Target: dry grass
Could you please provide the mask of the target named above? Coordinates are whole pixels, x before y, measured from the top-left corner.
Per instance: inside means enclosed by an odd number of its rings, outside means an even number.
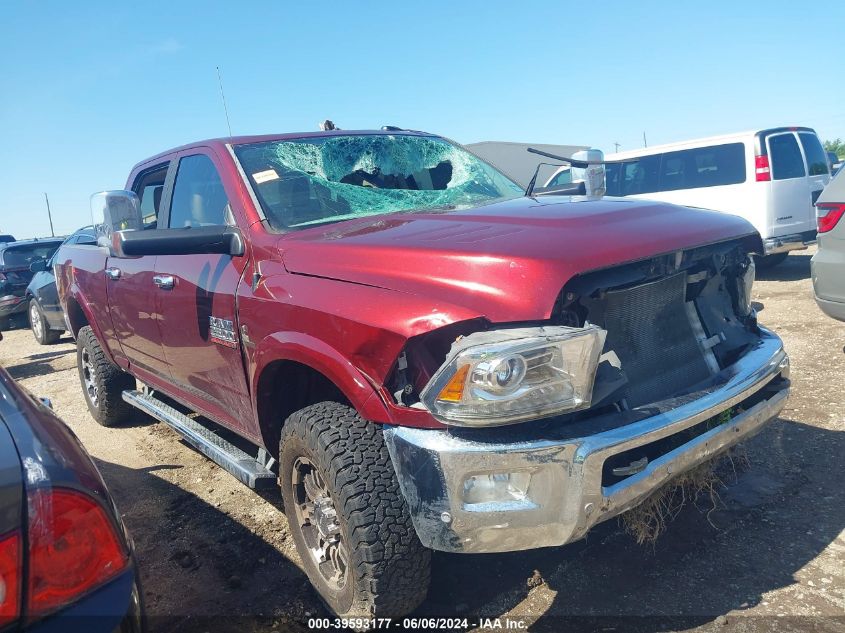
[[[638,506],[620,516],[620,521],[625,531],[633,537],[638,544],[654,543],[687,504],[692,503],[704,514],[715,529],[710,516],[722,503],[719,493],[719,489],[725,489],[725,481],[735,481],[739,473],[750,465],[745,449],[742,445],[737,445],[728,452],[708,461],[668,482]]]

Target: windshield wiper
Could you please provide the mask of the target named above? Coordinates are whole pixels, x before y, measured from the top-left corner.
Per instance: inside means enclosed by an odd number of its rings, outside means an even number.
[[[553,166],[557,167],[562,165],[556,165],[549,163],[539,162],[527,187],[524,194],[525,197],[530,197],[532,194],[535,187],[536,180],[538,176],[540,167],[545,165],[549,166]],[[532,151],[532,148],[529,148],[528,151]]]

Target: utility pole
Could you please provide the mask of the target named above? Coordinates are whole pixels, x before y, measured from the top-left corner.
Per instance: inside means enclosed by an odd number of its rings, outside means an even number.
[[[218,65],[216,68],[217,69],[218,79],[221,95],[221,99],[223,104],[227,125],[229,136],[232,136],[231,126],[230,125],[228,111],[227,107],[224,93],[223,88],[221,71]]]
[[[616,152],[618,152],[621,145],[619,142],[614,142],[613,144],[615,149],[613,150]]]
[[[51,237],[55,237],[52,220],[51,213],[48,196],[45,191],[44,194],[50,226],[51,233]]]
[[[643,132],[643,139],[644,147],[646,148],[648,147],[646,138],[646,134],[644,130]]]

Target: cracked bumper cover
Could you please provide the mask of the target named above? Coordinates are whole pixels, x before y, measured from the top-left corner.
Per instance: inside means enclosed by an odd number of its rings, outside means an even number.
[[[25,296],[9,295],[4,296],[0,296],[0,318],[6,317],[25,312],[28,306],[28,300]]]
[[[582,538],[592,526],[633,508],[669,480],[707,460],[760,430],[764,424],[777,416],[785,404],[789,389],[789,360],[778,337],[764,330],[760,342],[738,361],[715,376],[709,386],[690,397],[640,408],[638,420],[610,427],[596,423],[599,433],[583,432],[590,419],[574,425],[577,433],[553,439],[527,438],[490,442],[462,438],[449,431],[394,427],[384,430],[387,443],[417,534],[424,545],[436,550],[470,553],[513,551],[560,545]],[[755,404],[719,425],[647,463],[644,469],[611,485],[602,485],[604,462],[612,456],[678,434],[756,395]],[[527,472],[532,475],[526,494],[520,499],[467,504],[463,495],[468,477]]]

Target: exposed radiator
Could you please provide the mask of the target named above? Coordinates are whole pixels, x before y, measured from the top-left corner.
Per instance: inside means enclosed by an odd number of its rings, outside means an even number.
[[[674,395],[713,374],[699,340],[702,329],[695,310],[688,311],[685,306],[686,284],[686,273],[681,273],[667,278],[626,289],[607,292],[604,301],[604,326],[607,331],[606,349],[615,351],[629,380],[627,399],[630,406],[639,406]]]

